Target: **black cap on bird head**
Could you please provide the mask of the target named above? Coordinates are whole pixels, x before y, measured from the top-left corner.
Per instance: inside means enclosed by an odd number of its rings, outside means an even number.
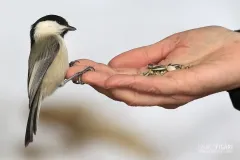
[[[30,32],[31,44],[31,45],[33,44],[35,40],[35,36],[49,35],[54,34],[58,34],[64,37],[68,31],[75,31],[76,29],[76,28],[68,24],[67,20],[60,16],[52,14],[48,15],[47,15],[40,18],[33,24],[32,24]]]

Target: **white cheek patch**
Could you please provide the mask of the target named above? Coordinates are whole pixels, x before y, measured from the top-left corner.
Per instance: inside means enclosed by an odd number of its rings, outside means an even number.
[[[45,36],[55,34],[61,34],[62,30],[67,27],[58,24],[57,22],[53,21],[43,21],[36,25],[35,30],[34,38],[37,39],[42,36]]]

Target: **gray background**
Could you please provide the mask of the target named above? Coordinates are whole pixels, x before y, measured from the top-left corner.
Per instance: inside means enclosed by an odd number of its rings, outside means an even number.
[[[50,1],[44,0],[35,1],[1,0],[0,13],[1,56],[0,61],[1,66],[0,129],[0,159],[70,159],[93,160],[99,159],[120,160],[144,160],[148,159],[183,160],[191,159],[198,160],[232,160],[239,159],[240,153],[239,135],[240,131],[240,112],[233,109],[227,93],[219,93],[193,102],[175,110],[166,110],[160,107],[144,108],[131,108],[122,103],[115,102],[98,93],[89,86],[74,85],[70,83],[58,91],[44,102],[41,112],[38,132],[32,144],[28,148],[24,149],[24,139],[25,129],[28,113],[28,103],[26,86],[27,70],[27,63],[30,46],[29,35],[30,25],[40,17],[50,13],[58,14],[66,18],[72,26],[77,27],[78,31],[69,33],[66,37],[70,60],[81,58],[87,58],[98,62],[105,63],[118,54],[127,50],[156,42],[173,33],[197,27],[209,25],[219,25],[233,29],[240,28],[240,15],[239,10],[240,2],[236,0],[189,1],[161,0],[123,0],[119,1],[107,0],[86,0],[64,1],[54,0]],[[229,149],[216,149],[212,145],[228,145],[234,147]],[[199,147],[205,147],[201,151]]]

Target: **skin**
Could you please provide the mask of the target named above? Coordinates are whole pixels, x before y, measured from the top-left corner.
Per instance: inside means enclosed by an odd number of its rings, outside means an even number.
[[[174,34],[154,44],[130,50],[115,57],[107,65],[84,59],[80,59],[73,67],[68,70],[66,77],[68,78],[88,66],[93,66],[96,72],[88,72],[83,75],[82,80],[94,88],[99,92],[114,100],[123,102],[130,106],[160,106],[169,109],[173,109],[192,101],[215,93],[240,87],[240,71],[239,67],[240,57],[240,34],[219,26],[209,26],[207,27],[197,28]],[[172,63],[188,65],[193,65],[190,69],[172,71],[167,73],[163,76],[156,76],[146,77],[139,75],[150,63],[166,65]]]

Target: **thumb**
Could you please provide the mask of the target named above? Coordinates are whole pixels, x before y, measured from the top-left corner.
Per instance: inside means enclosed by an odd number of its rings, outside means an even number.
[[[108,64],[110,67],[117,68],[138,68],[143,67],[151,63],[157,63],[162,60],[166,58],[168,54],[174,50],[176,48],[180,41],[180,32],[176,34],[172,35],[156,43],[151,45],[133,49],[129,51],[123,53],[113,58]]]

